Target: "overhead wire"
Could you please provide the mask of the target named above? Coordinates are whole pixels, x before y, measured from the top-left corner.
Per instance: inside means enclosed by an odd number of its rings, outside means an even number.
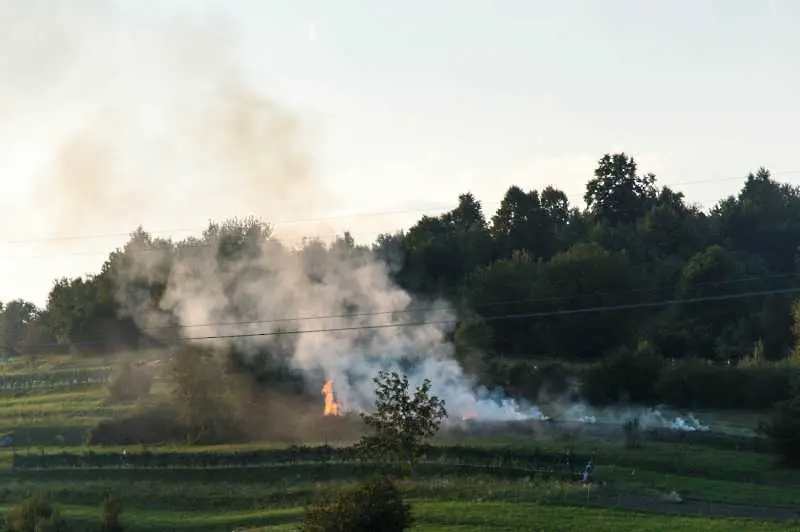
[[[795,293],[796,289],[786,289],[723,295],[681,300],[675,299],[658,302],[645,302],[580,309],[566,309],[534,313],[509,314],[498,316],[484,316],[483,320],[494,321],[501,319],[514,319],[552,316],[588,312],[595,312],[599,309],[614,310],[644,308],[674,304],[699,302],[785,293]],[[440,309],[429,307],[370,313],[363,313],[317,316],[293,317],[211,324],[189,324],[181,326],[183,328],[246,325],[339,318],[351,318],[361,316],[393,315],[407,313],[429,312]],[[618,295],[624,293],[653,292],[671,287],[667,285],[663,287],[656,287],[610,292],[599,292],[547,298],[531,298],[481,303],[475,305],[476,309],[492,306],[540,302],[554,302],[601,296]],[[776,274],[713,282],[707,284],[712,285],[781,278],[795,277],[795,274]],[[431,209],[421,209],[336,217],[320,218],[313,220],[298,220],[281,223],[300,223],[330,219],[387,214],[400,214],[429,211]],[[239,333],[235,335],[220,336],[220,338],[233,338],[243,336],[269,336],[279,334],[298,334],[316,331],[310,330],[274,331],[258,333]],[[360,328],[413,326],[415,323],[393,323],[376,326],[362,326],[356,327],[319,329],[315,332],[355,330]],[[672,183],[665,186],[674,186],[682,184],[696,184],[738,179],[743,179],[747,176],[710,179]],[[82,236],[22,241],[14,241],[14,243],[27,243],[44,241],[100,238],[113,235]],[[188,340],[213,339],[213,337],[201,337],[199,338],[187,338]],[[790,170],[781,174],[800,172],[800,170]],[[142,328],[143,333],[157,328]],[[428,322],[419,322],[420,326],[432,324]],[[459,320],[451,320],[443,323],[453,323]],[[198,247],[208,247],[212,244],[206,244]]]
[[[177,327],[183,329],[210,327],[226,327],[239,326],[333,319],[349,319],[378,316],[394,316],[406,314],[446,312],[454,309],[453,305],[430,305],[384,311],[371,311],[300,316],[290,316],[277,318],[181,324]],[[555,303],[583,299],[670,290],[675,290],[675,285],[665,283],[660,286],[611,291],[592,291],[575,295],[508,299],[476,303],[467,305],[470,311],[499,306],[538,303]],[[800,274],[796,273],[750,276],[743,276],[738,278],[715,281],[700,282],[692,285],[693,288],[699,288],[741,283],[785,279],[800,279]],[[175,326],[141,327],[142,332],[151,332],[175,329]]]
[[[785,288],[686,298],[675,298],[657,301],[604,305],[578,308],[532,312],[510,313],[498,315],[480,316],[486,322],[525,319],[533,319],[603,312],[611,312],[711,302],[727,301],[736,299],[800,293],[800,287]],[[397,328],[457,325],[461,320],[455,317],[438,319],[333,327],[287,330],[282,329],[278,330],[195,336],[183,336],[183,341],[229,340],[233,339],[328,333],[351,332]],[[83,346],[105,344],[105,339],[72,342],[70,346]],[[28,350],[51,347],[70,347],[63,344],[50,343],[27,346]]]

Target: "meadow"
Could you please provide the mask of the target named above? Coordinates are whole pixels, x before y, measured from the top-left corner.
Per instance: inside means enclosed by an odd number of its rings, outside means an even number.
[[[622,440],[551,431],[537,435],[496,432],[489,434],[442,433],[435,441],[436,447],[411,476],[398,482],[415,511],[415,531],[624,530],[677,530],[762,531],[800,529],[800,473],[778,468],[769,452],[737,449],[711,442],[644,440],[641,449],[627,449]],[[78,362],[66,357],[43,366],[4,364],[0,394],[0,434],[10,437],[10,445],[0,448],[0,507],[4,512],[32,492],[46,495],[79,530],[97,526],[103,497],[110,492],[123,505],[123,520],[130,531],[293,530],[307,505],[388,465],[363,463],[332,442],[308,442],[294,448],[270,443],[200,447],[176,446],[86,447],[86,431],[101,421],[123,414],[135,406],[106,405],[103,378],[110,366],[102,361]],[[748,411],[739,417],[728,413],[725,424],[746,426],[755,423],[759,415]],[[590,485],[574,481],[590,457],[595,467]]]

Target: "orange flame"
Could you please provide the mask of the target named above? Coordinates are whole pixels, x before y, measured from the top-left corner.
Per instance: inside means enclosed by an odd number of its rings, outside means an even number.
[[[342,416],[342,411],[341,406],[335,398],[332,380],[326,380],[322,388],[321,392],[324,397],[324,416]]]

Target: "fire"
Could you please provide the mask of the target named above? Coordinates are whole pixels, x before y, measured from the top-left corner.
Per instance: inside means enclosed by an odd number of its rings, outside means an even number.
[[[336,402],[333,386],[333,380],[326,380],[323,386],[321,392],[324,397],[324,416],[342,416],[342,411],[341,406],[337,400]]]

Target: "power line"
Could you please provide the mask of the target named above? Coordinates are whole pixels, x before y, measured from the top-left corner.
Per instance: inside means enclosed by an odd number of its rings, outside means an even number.
[[[304,219],[288,219],[266,223],[274,228],[280,226],[322,222],[327,221],[354,218],[375,217],[408,214],[416,214],[428,212],[437,212],[451,210],[455,206],[449,206],[383,211],[379,211],[334,215]],[[129,236],[131,232],[110,233],[89,235],[77,235],[3,241],[0,245],[16,245],[48,242],[97,239]],[[675,182],[669,183],[661,183],[661,185],[672,188],[677,186],[694,185],[747,179],[747,175],[734,176]],[[205,230],[207,227],[181,228],[147,231],[150,235],[183,233]],[[800,169],[792,169],[772,174],[773,180],[778,176],[800,174]],[[584,199],[582,194],[567,195],[567,199]],[[486,202],[483,206],[499,206],[502,202]],[[700,205],[717,200],[701,201]]]
[[[550,317],[630,310],[732,300],[736,299],[774,295],[800,293],[800,288],[785,288],[781,289],[756,291],[742,293],[679,299],[671,299],[659,301],[612,305],[606,305],[573,309],[520,313],[512,313],[481,317],[485,321],[490,322],[523,319],[536,319]],[[266,337],[343,332],[432,326],[457,325],[460,320],[453,318],[451,319],[426,320],[379,324],[309,329],[285,330],[208,335],[204,336],[184,337],[183,341],[198,341]],[[46,344],[27,346],[27,349],[58,347],[104,345],[104,340],[75,342],[69,345],[59,344]]]
[[[800,288],[755,291],[746,293],[667,300],[663,301],[600,306],[571,309],[486,316],[481,318],[485,321],[501,321],[517,319],[530,319],[568,315],[626,310],[708,302],[791,293],[800,293]],[[189,341],[237,338],[305,334],[312,333],[335,332],[436,325],[456,325],[461,320],[455,319],[442,319],[425,321],[329,328],[310,329],[291,331],[273,331],[253,333],[238,333],[226,335],[215,335],[192,337],[185,337]]]
[[[183,324],[176,326],[183,329],[206,327],[217,327],[240,326],[331,319],[346,319],[434,312],[451,310],[452,306],[422,306],[411,308],[387,311],[378,311],[328,314],[252,320]],[[661,286],[613,291],[597,291],[569,296],[562,296],[526,298],[493,301],[469,305],[470,310],[507,305],[530,303],[555,303],[572,300],[640,293],[650,293],[665,290],[676,289],[673,284],[662,284]],[[748,282],[782,279],[795,279],[799,277],[797,273],[751,276],[733,279],[695,283],[692,288],[716,286]],[[151,332],[175,329],[174,326],[142,327],[141,332]]]

